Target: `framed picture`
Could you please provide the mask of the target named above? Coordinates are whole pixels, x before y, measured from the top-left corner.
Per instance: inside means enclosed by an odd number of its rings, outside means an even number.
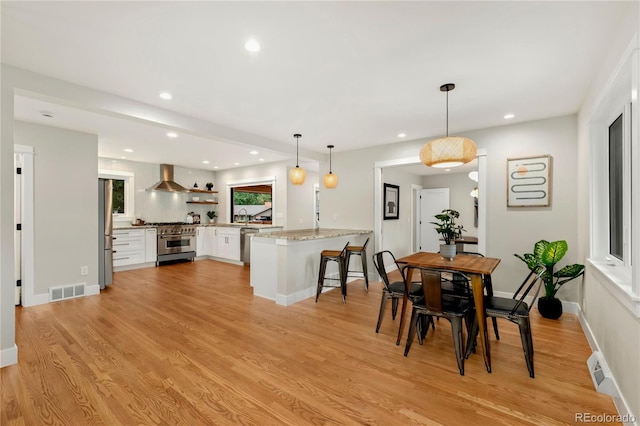
[[[384,193],[383,202],[384,220],[399,219],[399,186],[390,184],[384,183]]]
[[[530,207],[549,206],[551,197],[551,176],[552,158],[549,154],[543,156],[520,158],[507,159],[507,207]]]

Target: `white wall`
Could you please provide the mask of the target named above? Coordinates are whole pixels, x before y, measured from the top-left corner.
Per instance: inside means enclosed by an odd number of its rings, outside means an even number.
[[[185,222],[187,212],[192,211],[201,215],[201,220],[206,219],[206,210],[218,210],[218,206],[214,205],[192,204],[186,204],[194,196],[199,196],[201,201],[208,198],[217,199],[213,194],[175,193],[159,191],[147,191],[151,186],[159,182],[161,178],[159,164],[144,163],[125,160],[115,160],[101,157],[98,162],[99,170],[124,171],[134,173],[135,191],[135,217],[150,222]],[[174,166],[174,181],[190,190],[196,182],[199,189],[206,189],[205,183],[210,182],[214,183],[213,190],[219,190],[215,180],[215,173],[211,171]]]
[[[314,209],[315,189],[314,184],[318,184],[319,174],[312,170],[306,169],[306,175],[305,182],[301,185],[293,185],[287,177],[287,197],[286,226],[286,230],[307,229],[315,228],[315,214]],[[287,176],[289,171],[292,167],[290,166],[286,168]],[[322,208],[322,200],[320,197],[320,204]]]
[[[399,168],[388,168],[383,171],[382,177],[383,183],[387,183],[399,186],[399,218],[396,220],[383,220],[382,227],[382,241],[381,250],[390,250],[396,258],[404,256],[412,253],[411,236],[413,227],[411,210],[412,185],[420,185],[421,181],[421,176],[404,172]],[[373,255],[373,249],[369,252]],[[370,243],[372,248],[373,246],[372,241]]]
[[[585,276],[584,295],[581,301],[584,314],[597,344],[618,384],[629,410],[638,418],[640,414],[640,363],[637,358],[640,351],[640,319],[629,310],[611,290],[612,283],[591,268]],[[601,61],[598,76],[592,83],[590,92],[586,96],[578,117],[578,141],[577,154],[578,198],[577,221],[580,260],[595,255],[590,252],[591,233],[590,198],[590,165],[592,160],[589,146],[590,136],[590,123],[601,104],[601,99],[606,93],[607,84],[614,76],[614,70],[624,59],[625,49],[633,42],[637,51],[640,41],[637,36],[640,29],[640,6],[635,2],[635,12],[628,15],[615,34],[615,40],[610,47],[608,56]],[[636,67],[632,78],[640,79],[640,71]],[[634,227],[638,226],[638,217],[631,219]],[[638,120],[638,110],[632,112]],[[594,222],[594,227],[600,225]]]
[[[422,178],[422,185],[424,189],[441,188],[450,188],[450,208],[456,210],[460,213],[460,217],[456,222],[461,224],[466,232],[463,232],[463,237],[468,236],[478,237],[478,228],[474,226],[474,198],[470,196],[471,191],[478,186],[477,182],[473,181],[468,177],[468,173],[454,173],[456,172],[439,175],[426,176]],[[465,249],[473,252],[472,247],[467,246]]]
[[[34,147],[34,234],[35,294],[48,293],[50,287],[81,283],[92,285],[98,285],[98,211],[97,136],[63,129],[16,121],[14,137],[17,144]],[[88,266],[89,275],[85,276],[80,275],[80,266]]]

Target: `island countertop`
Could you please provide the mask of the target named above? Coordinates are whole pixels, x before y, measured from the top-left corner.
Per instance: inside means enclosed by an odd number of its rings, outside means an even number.
[[[285,239],[286,240],[297,240],[301,241],[306,240],[312,240],[339,237],[349,235],[360,235],[372,233],[373,231],[369,230],[347,229],[316,228],[312,229],[306,229],[282,231],[276,231],[266,234],[259,234],[252,237],[254,238]]]

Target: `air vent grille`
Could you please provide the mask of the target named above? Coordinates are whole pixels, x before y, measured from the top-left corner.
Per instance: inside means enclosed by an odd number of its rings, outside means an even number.
[[[52,287],[50,289],[50,302],[54,302],[74,298],[81,297],[85,295],[85,283],[81,284],[71,285],[66,286]]]

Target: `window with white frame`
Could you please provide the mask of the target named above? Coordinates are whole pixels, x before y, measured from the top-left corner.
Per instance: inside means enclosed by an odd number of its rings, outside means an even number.
[[[99,178],[109,179],[113,179],[113,212],[114,220],[130,221],[134,218],[135,212],[135,196],[134,198],[135,188],[134,173],[129,172],[105,170],[99,170]]]

